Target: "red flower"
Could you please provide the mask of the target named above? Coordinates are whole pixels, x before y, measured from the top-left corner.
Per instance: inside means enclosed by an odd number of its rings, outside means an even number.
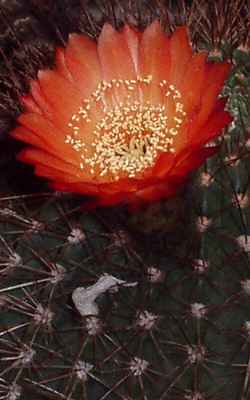
[[[55,189],[90,195],[96,197],[98,205],[107,205],[125,202],[133,206],[171,196],[186,179],[189,173],[201,165],[205,159],[217,152],[217,147],[203,147],[212,139],[216,138],[232,118],[223,110],[225,102],[217,99],[230,69],[230,64],[206,62],[206,52],[194,54],[189,43],[186,27],[179,27],[170,38],[161,29],[159,22],[155,20],[142,34],[127,26],[118,32],[109,25],[105,24],[97,43],[83,35],[71,34],[66,49],[58,48],[56,54],[56,67],[52,70],[39,71],[37,80],[31,82],[30,94],[22,98],[26,110],[18,119],[19,125],[11,135],[33,146],[21,151],[19,159],[35,166],[35,174],[48,178]]]

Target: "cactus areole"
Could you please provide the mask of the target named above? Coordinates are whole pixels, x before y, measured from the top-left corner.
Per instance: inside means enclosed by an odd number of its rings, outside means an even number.
[[[158,21],[154,21],[143,32],[139,32],[126,25],[119,31],[105,23],[97,42],[82,34],[71,34],[65,48],[57,48],[55,67],[51,70],[39,70],[37,78],[30,83],[30,93],[21,98],[25,110],[18,118],[19,126],[12,132],[12,136],[31,145],[19,154],[19,159],[35,166],[35,174],[48,178],[55,189],[93,196],[96,205],[108,205],[126,203],[133,207],[172,196],[188,177],[189,173],[199,167],[206,158],[217,152],[218,146],[204,146],[218,136],[232,118],[224,109],[225,100],[217,99],[230,70],[230,64],[207,62],[207,52],[193,53],[185,26],[178,27],[169,38],[163,31]]]

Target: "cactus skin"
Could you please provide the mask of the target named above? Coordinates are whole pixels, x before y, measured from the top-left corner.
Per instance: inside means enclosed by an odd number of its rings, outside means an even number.
[[[7,400],[46,399],[85,400],[132,400],[137,399],[168,400],[248,399],[250,395],[249,384],[249,341],[250,333],[249,310],[250,283],[249,264],[250,241],[249,220],[249,153],[250,145],[249,88],[250,56],[243,48],[234,50],[240,43],[222,44],[218,39],[215,46],[220,48],[220,57],[233,58],[234,69],[223,93],[229,97],[228,107],[234,116],[234,122],[224,136],[220,153],[207,162],[197,173],[176,203],[181,205],[173,209],[173,201],[156,205],[143,213],[128,217],[126,209],[120,208],[83,212],[83,198],[58,193],[38,192],[32,185],[33,195],[25,194],[27,175],[14,186],[9,175],[3,178],[3,188],[0,201],[0,398]],[[128,287],[121,285],[117,289],[103,292],[96,299],[97,315],[81,316],[72,300],[72,294],[77,287],[92,287],[105,273],[129,283],[138,282],[135,286]],[[77,19],[76,7],[68,14],[67,26],[62,26],[59,11],[51,10],[58,27],[65,36]],[[145,2],[139,6],[147,10],[143,20],[137,16],[141,28],[148,23],[156,9]],[[96,17],[96,33],[105,16],[111,3],[107,2]],[[113,9],[116,24],[120,24],[119,7]],[[33,66],[51,61],[39,56]],[[12,108],[7,120],[11,121],[19,111]],[[31,6],[36,1],[30,1],[23,11],[29,15]],[[53,48],[52,41],[43,37],[44,45]],[[5,10],[11,21],[14,17],[9,10]],[[193,28],[193,37],[199,31]],[[205,42],[212,48],[215,44]]]

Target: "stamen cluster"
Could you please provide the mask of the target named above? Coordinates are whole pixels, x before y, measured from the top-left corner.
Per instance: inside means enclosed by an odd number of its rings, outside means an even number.
[[[97,173],[101,176],[111,175],[114,180],[119,180],[122,175],[126,177],[134,177],[154,165],[159,152],[175,152],[174,140],[183,122],[183,118],[186,114],[180,101],[181,93],[172,85],[168,85],[164,79],[157,85],[151,76],[139,77],[135,80],[113,79],[109,82],[101,81],[96,91],[92,93],[89,99],[84,99],[82,104],[77,113],[73,115],[69,124],[70,132],[65,138],[65,143],[70,144],[76,152],[81,152],[81,161],[79,166],[81,170],[89,169],[91,174]],[[90,149],[87,145],[81,132],[81,125],[82,121],[88,124],[92,122],[91,117],[91,110],[99,102],[103,109],[104,116],[95,124],[93,132],[94,138]],[[143,91],[147,85],[149,90],[153,89],[155,84],[159,87],[164,100],[162,104],[153,104],[148,100],[143,102]],[[115,97],[116,90],[127,93],[123,101],[117,102],[117,106],[110,108],[107,104],[107,94]],[[174,112],[168,114],[168,103],[174,104]]]

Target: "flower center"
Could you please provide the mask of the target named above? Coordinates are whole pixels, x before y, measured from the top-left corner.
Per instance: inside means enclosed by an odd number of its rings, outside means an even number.
[[[77,113],[73,115],[68,125],[70,132],[65,138],[65,143],[69,144],[76,152],[80,152],[81,161],[79,166],[82,171],[87,170],[92,174],[96,174],[102,177],[107,176],[113,180],[118,180],[122,177],[136,177],[155,164],[158,154],[164,152],[175,152],[175,139],[183,122],[183,118],[186,114],[181,99],[181,93],[172,85],[168,85],[164,79],[158,85],[154,83],[152,76],[130,80],[114,79],[110,82],[102,81],[95,92],[91,94],[90,98],[82,100],[84,105],[80,107]],[[91,143],[85,143],[82,121],[93,126]],[[154,97],[150,96],[151,91],[157,87],[158,92]],[[99,105],[98,112],[102,116],[98,119],[95,115],[96,106]],[[98,120],[93,125],[93,115]],[[150,98],[154,98],[154,103]]]

